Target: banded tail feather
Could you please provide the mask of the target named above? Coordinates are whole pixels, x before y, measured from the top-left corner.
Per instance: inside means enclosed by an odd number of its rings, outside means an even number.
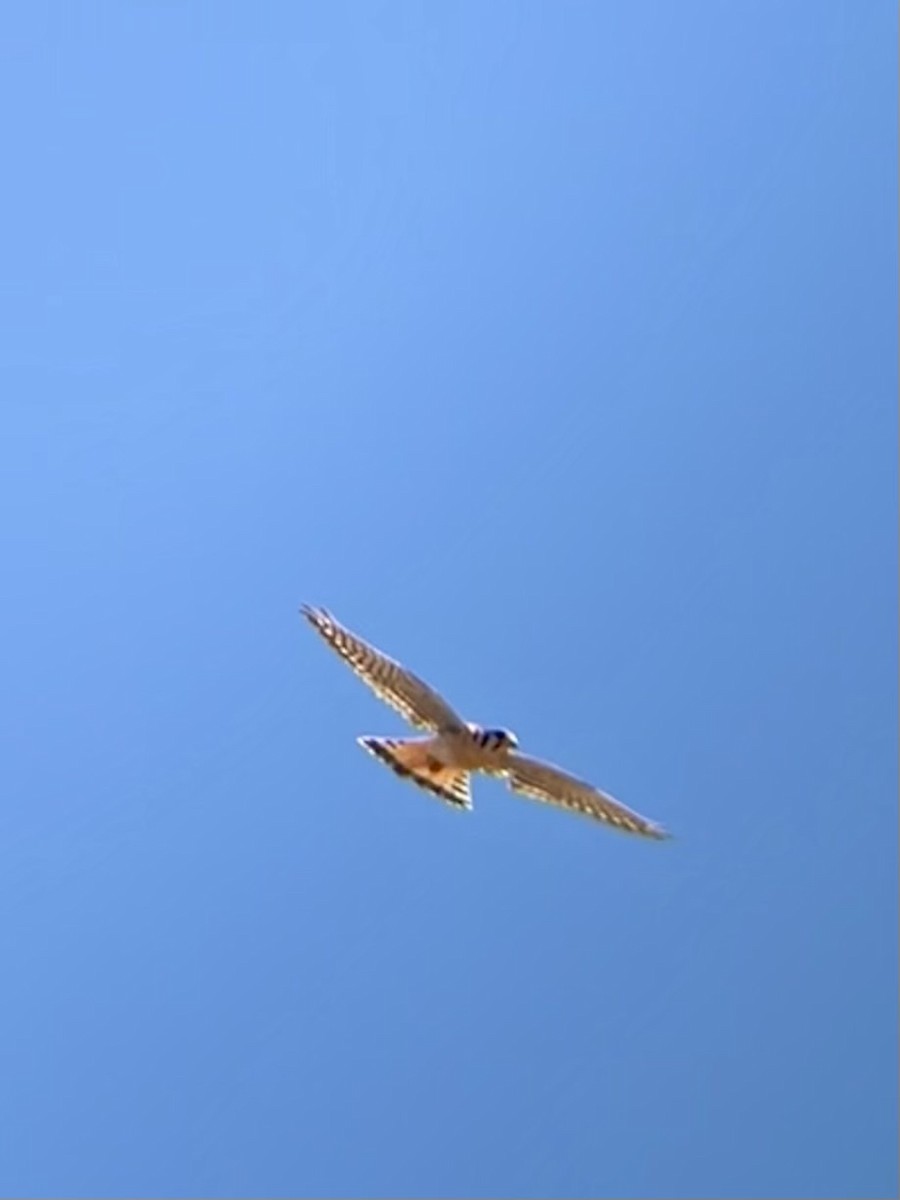
[[[443,765],[427,753],[427,741],[366,736],[357,739],[358,743],[371,754],[393,770],[397,775],[432,793],[458,809],[472,809],[468,772]]]

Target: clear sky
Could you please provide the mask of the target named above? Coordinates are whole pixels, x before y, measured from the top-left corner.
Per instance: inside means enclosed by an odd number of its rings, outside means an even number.
[[[5,15],[0,85],[3,158],[0,338],[3,686],[0,690],[0,1194],[882,1197],[897,1191],[896,11],[861,2],[287,3],[267,4],[13,4]],[[477,781],[474,813],[463,817],[398,780],[354,745],[356,735],[404,729],[317,640],[296,613],[301,601],[321,604],[442,689],[469,719],[511,726],[526,748],[585,776],[674,831],[671,843],[642,842],[511,796],[498,781]]]

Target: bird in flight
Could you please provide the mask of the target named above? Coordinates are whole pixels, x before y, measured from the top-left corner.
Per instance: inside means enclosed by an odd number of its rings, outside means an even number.
[[[460,810],[471,809],[470,775],[477,772],[503,777],[513,792],[600,820],[622,831],[662,840],[670,836],[662,827],[631,810],[608,795],[550,764],[519,754],[516,736],[506,729],[487,729],[464,721],[436,691],[417,676],[339,623],[327,610],[304,605],[299,610],[319,635],[381,699],[400,713],[413,727],[425,731],[427,736],[416,738],[359,737],[358,743],[395,772]]]

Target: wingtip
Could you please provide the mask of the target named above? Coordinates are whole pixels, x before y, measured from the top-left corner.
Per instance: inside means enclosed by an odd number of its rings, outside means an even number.
[[[313,624],[318,624],[324,621],[331,623],[335,623],[335,619],[330,611],[323,606],[316,606],[305,603],[302,603],[299,608],[299,613]]]
[[[299,612],[309,623],[315,627],[320,627],[323,622],[331,621],[330,614],[324,608],[303,603],[299,608]]]

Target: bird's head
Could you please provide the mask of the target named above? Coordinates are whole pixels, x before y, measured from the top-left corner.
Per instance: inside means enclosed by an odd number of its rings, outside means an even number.
[[[518,748],[518,740],[516,736],[512,731],[506,729],[499,728],[495,729],[488,729],[483,732],[488,743],[498,748],[502,748],[514,750]]]

